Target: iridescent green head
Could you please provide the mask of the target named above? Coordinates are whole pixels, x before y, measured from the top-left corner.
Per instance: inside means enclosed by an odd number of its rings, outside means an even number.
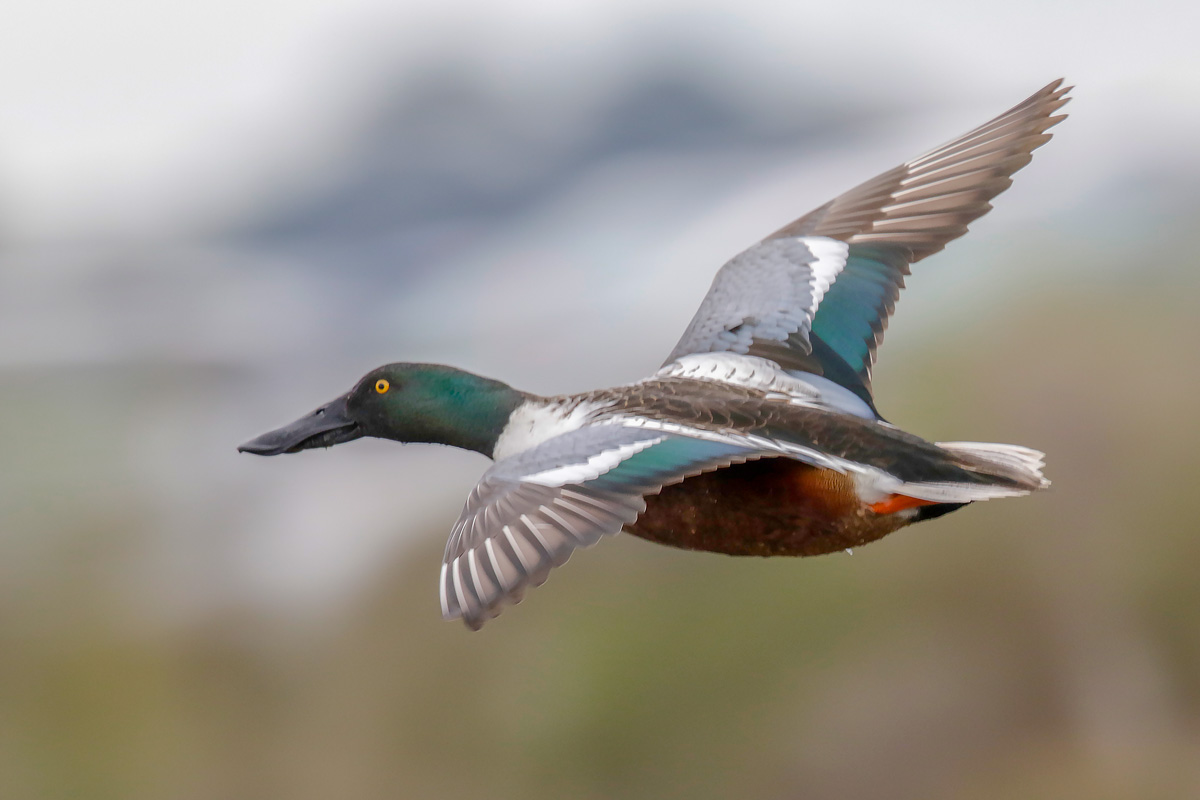
[[[402,442],[439,443],[476,451],[491,456],[495,443],[514,409],[524,401],[525,395],[506,384],[447,366],[432,364],[396,363],[376,368],[363,377],[352,390],[288,425],[265,434],[239,447],[239,451],[263,455],[274,455],[339,444],[365,436],[391,439]]]

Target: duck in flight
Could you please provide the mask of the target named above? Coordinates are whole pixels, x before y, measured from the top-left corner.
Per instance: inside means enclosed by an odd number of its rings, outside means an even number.
[[[474,450],[495,460],[470,494],[449,538],[438,583],[443,616],[477,629],[581,549],[623,530],[666,546],[736,555],[817,555],[864,545],[904,526],[984,500],[1021,495],[1046,487],[1042,453],[1016,445],[967,442],[929,442],[885,422],[875,408],[870,369],[910,265],[942,249],[982,215],[1065,115],[1055,114],[1069,99],[1060,79],[985,125],[844,193],[737,255],[721,268],[697,313],[659,371],[635,383],[573,395],[539,397],[487,378],[443,365],[398,362],[374,369],[346,393],[297,421],[245,443],[238,450],[261,455],[291,453],[372,436],[404,442],[438,443]]]

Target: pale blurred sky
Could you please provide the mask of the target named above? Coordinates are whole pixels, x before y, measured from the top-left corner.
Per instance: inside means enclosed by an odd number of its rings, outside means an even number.
[[[312,180],[373,102],[381,74],[394,84],[417,76],[422,65],[450,58],[477,63],[505,92],[571,91],[554,83],[584,73],[597,82],[614,79],[662,49],[663,58],[683,39],[711,54],[711,74],[752,70],[757,80],[788,80],[789,72],[816,70],[836,86],[879,92],[879,97],[979,99],[980,112],[989,115],[1060,74],[1080,86],[1078,95],[1104,123],[1073,133],[1076,153],[1105,153],[1117,149],[1151,158],[1187,157],[1196,162],[1200,120],[1199,4],[1192,2],[1049,2],[1029,0],[981,6],[951,1],[781,3],[618,0],[489,4],[422,0],[216,0],[185,2],[49,0],[10,7],[0,31],[0,197],[5,213],[2,233],[19,241],[70,236],[141,236],[231,220],[269,191],[288,192],[295,172]]]

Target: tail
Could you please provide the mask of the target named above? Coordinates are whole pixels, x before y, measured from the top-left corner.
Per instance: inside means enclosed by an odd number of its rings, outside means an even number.
[[[1048,487],[1050,482],[1042,473],[1045,463],[1044,453],[1023,446],[997,443],[961,442],[938,442],[937,446],[951,453],[960,467],[985,481],[975,487],[982,490],[991,489],[997,492],[978,499],[1004,496],[1023,495]]]
[[[1025,493],[1047,488],[1051,482],[1041,473],[1045,463],[1044,453],[1023,446],[1007,444],[967,442],[939,442],[938,446],[954,454],[961,467],[977,474],[999,479],[1004,483],[1020,489]]]
[[[967,473],[968,481],[952,480],[905,482],[893,491],[908,497],[917,498],[932,503],[960,504],[998,498],[1024,495],[1050,486],[1050,481],[1043,476],[1044,454],[1029,448],[1009,444],[966,442],[938,442],[937,446],[949,454],[955,466]]]

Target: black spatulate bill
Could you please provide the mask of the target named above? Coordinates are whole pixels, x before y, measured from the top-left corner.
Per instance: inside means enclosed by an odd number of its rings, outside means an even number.
[[[297,452],[314,448],[328,447],[360,438],[363,434],[359,425],[348,416],[346,404],[348,395],[343,395],[292,423],[264,434],[239,446],[238,451],[266,456]]]

